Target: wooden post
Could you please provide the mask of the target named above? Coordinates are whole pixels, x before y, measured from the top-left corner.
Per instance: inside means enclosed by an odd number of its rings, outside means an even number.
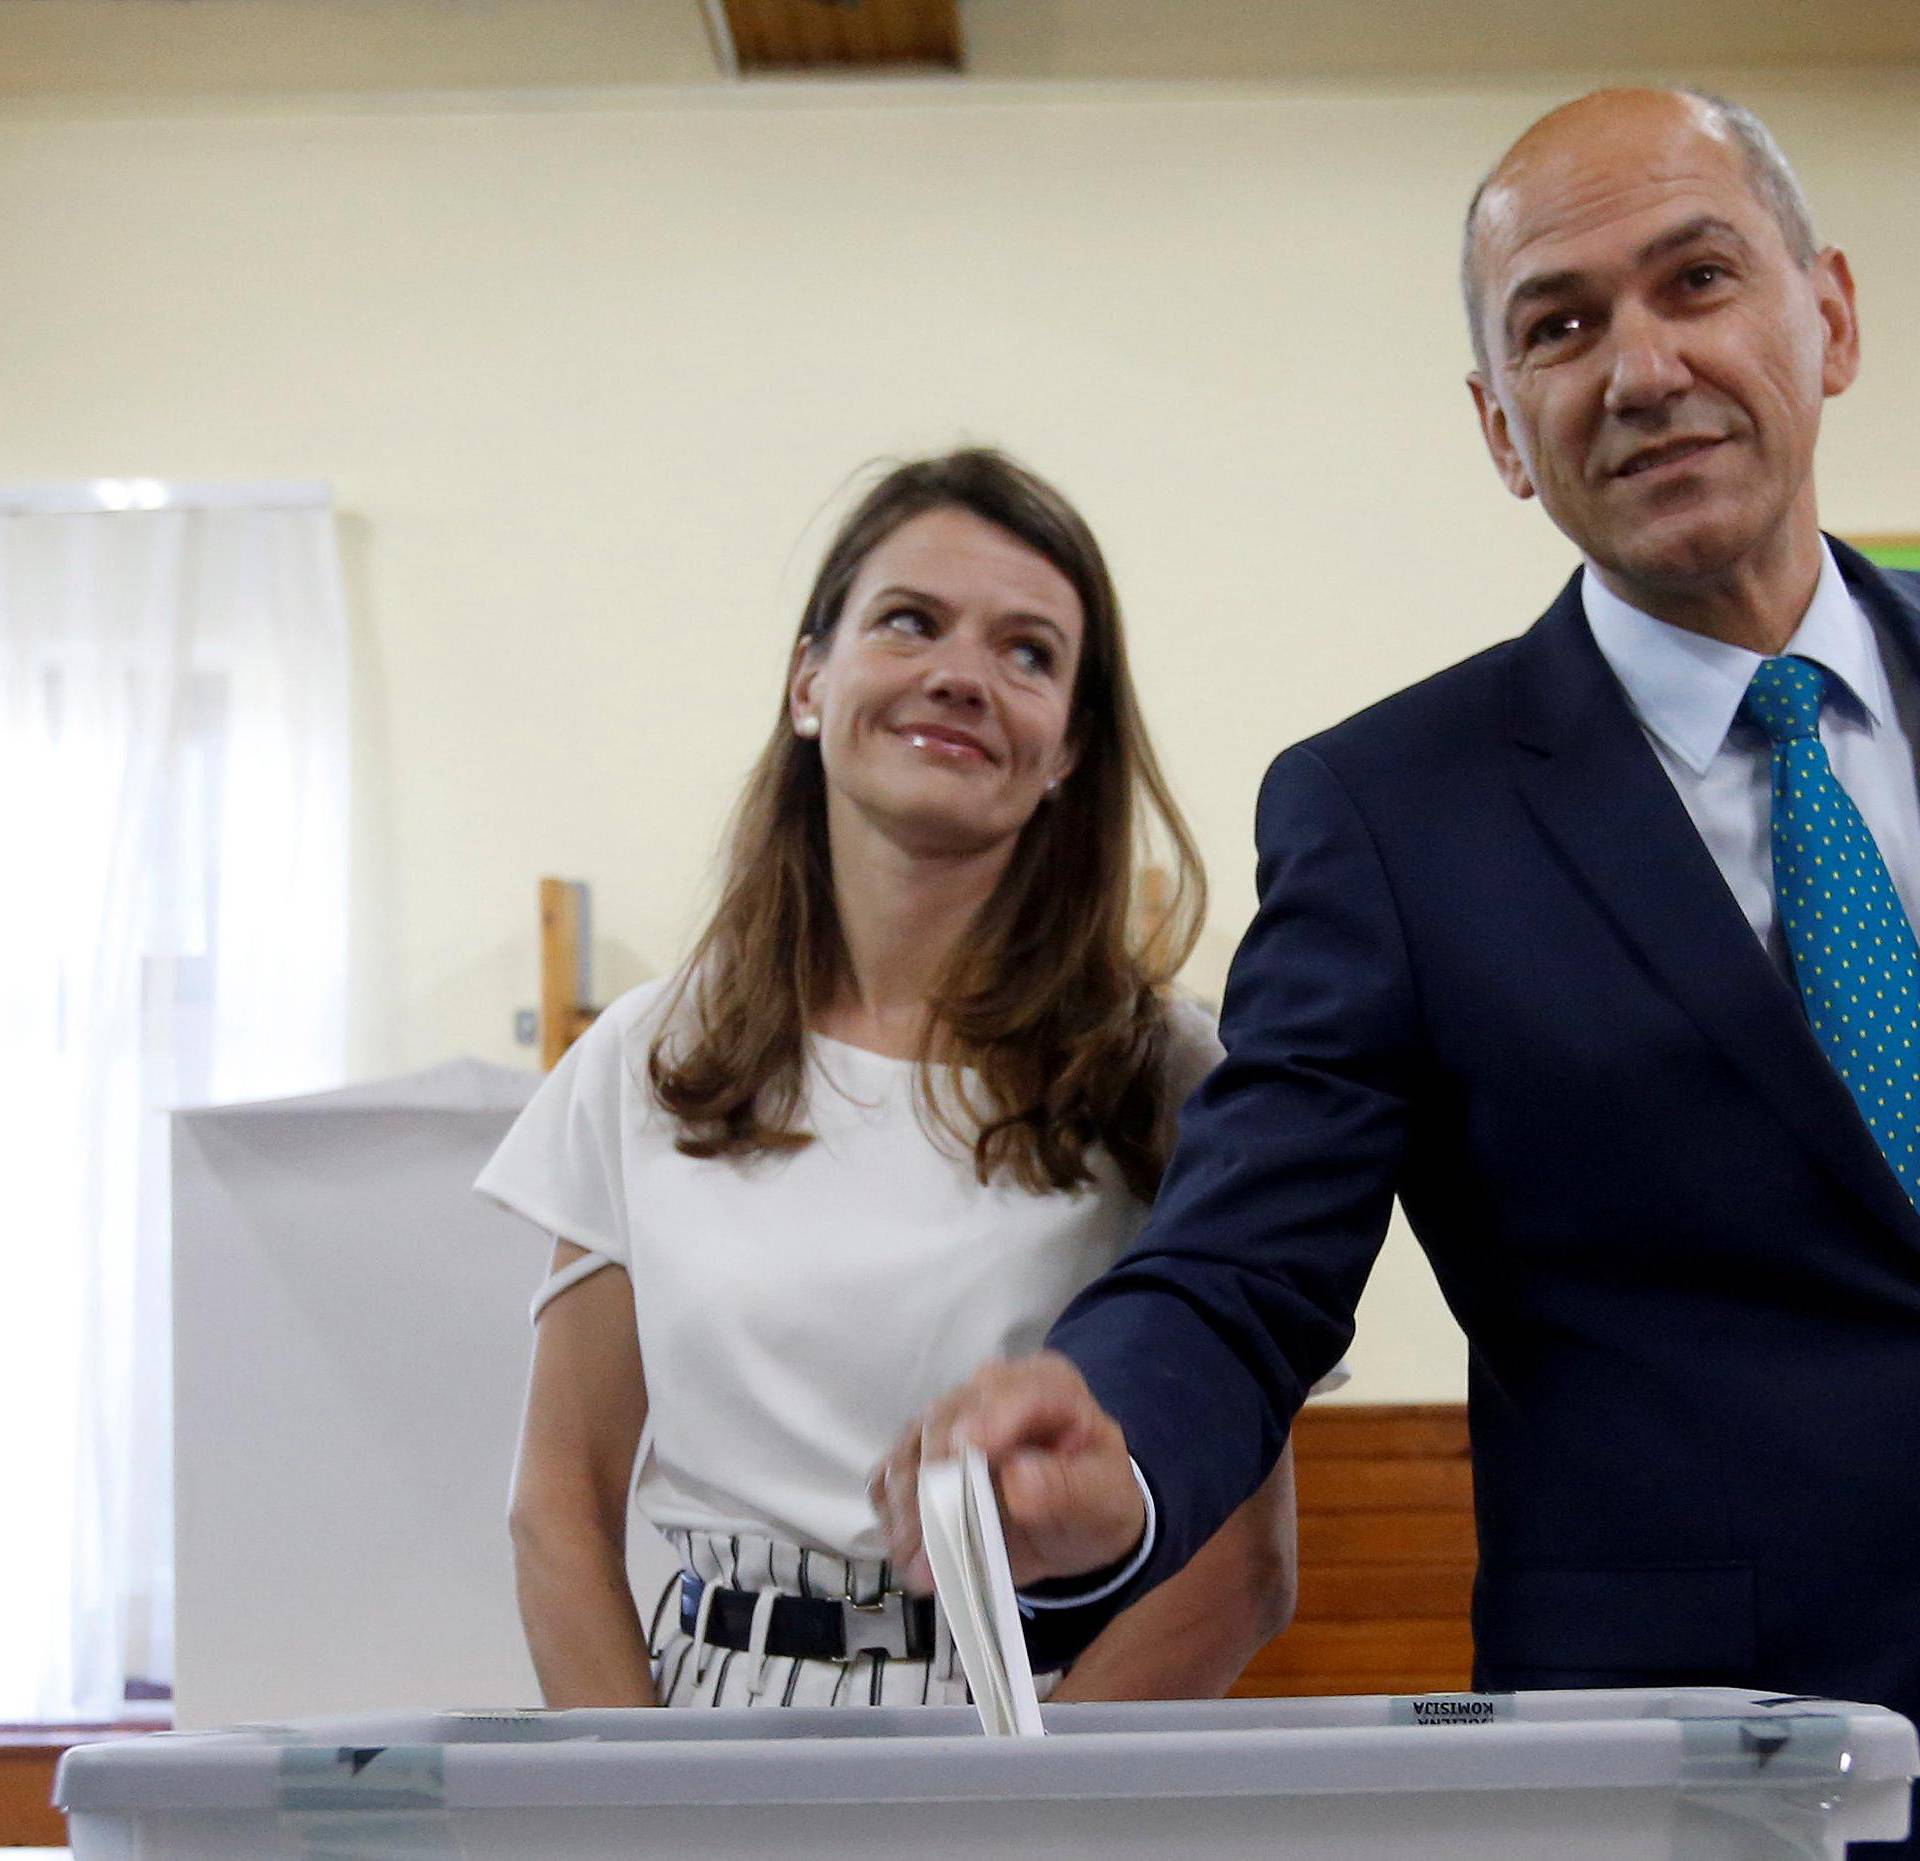
[[[586,919],[587,894],[584,884],[546,876],[539,881],[540,964],[539,1042],[543,1069],[551,1070],[594,1016],[588,1005]]]

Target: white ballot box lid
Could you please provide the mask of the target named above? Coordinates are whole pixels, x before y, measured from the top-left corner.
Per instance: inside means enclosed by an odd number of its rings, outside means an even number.
[[[686,1851],[708,1857],[1071,1853],[1371,1857],[1391,1855],[1591,1861],[1842,1856],[1846,1842],[1902,1836],[1920,1754],[1909,1722],[1879,1707],[1713,1689],[1048,1706],[1046,1739],[989,1739],[967,1708],[470,1713],[342,1719],[78,1747],[62,1761],[55,1798],[70,1814],[76,1861],[176,1861],[372,1852],[394,1857],[539,1855],[554,1861]]]

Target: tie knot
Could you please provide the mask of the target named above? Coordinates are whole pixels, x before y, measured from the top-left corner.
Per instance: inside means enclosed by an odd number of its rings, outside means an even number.
[[[1739,708],[1740,715],[1760,727],[1775,744],[1817,737],[1819,718],[1827,682],[1825,671],[1809,661],[1791,656],[1767,658],[1756,668]]]

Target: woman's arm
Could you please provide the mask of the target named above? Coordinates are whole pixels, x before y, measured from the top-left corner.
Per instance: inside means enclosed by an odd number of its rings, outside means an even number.
[[[625,1560],[628,1493],[648,1406],[629,1275],[615,1266],[592,1273],[554,1298],[539,1317],[509,1514],[517,1593],[523,1627],[548,1707],[656,1705],[646,1639],[628,1581]],[[554,1272],[583,1257],[585,1251],[563,1240],[555,1244]]]
[[[1076,1661],[1051,1698],[1061,1701],[1216,1697],[1225,1693],[1257,1650],[1291,1623],[1297,1594],[1297,1534],[1292,1450],[1289,1444],[1264,1484],[1236,1511],[1181,1572],[1117,1616]]]

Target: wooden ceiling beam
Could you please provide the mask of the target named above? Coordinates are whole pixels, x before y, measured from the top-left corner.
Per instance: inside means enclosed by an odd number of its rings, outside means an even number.
[[[722,0],[722,9],[738,72],[870,70],[891,67],[960,70],[963,60],[957,0]]]

